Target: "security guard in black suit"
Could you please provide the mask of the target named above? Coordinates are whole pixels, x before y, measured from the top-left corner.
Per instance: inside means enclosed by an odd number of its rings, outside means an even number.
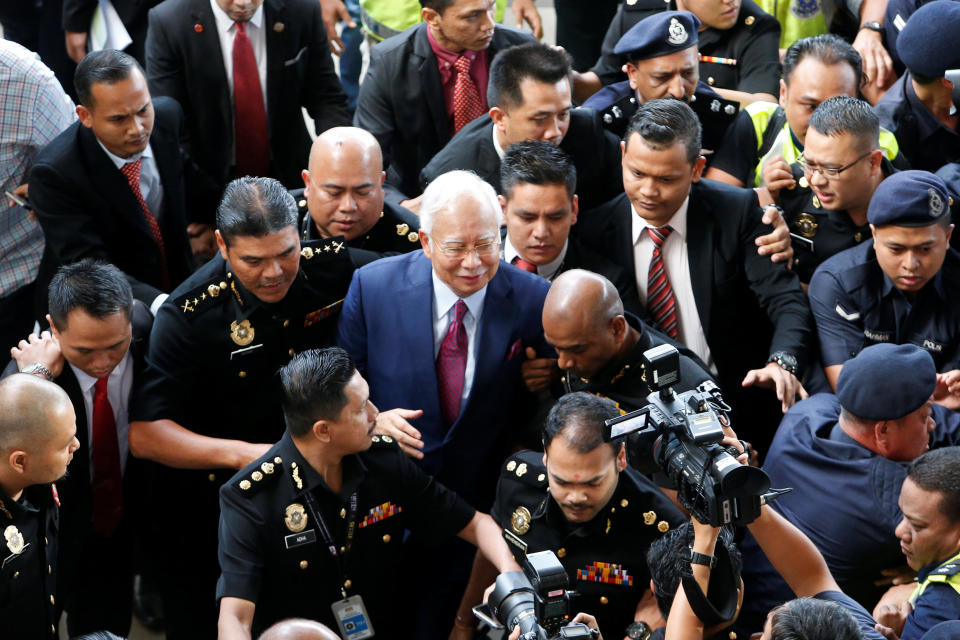
[[[390,435],[374,435],[377,411],[369,401],[369,387],[346,352],[336,347],[299,353],[280,373],[287,430],[280,442],[237,474],[220,492],[222,507],[219,556],[222,572],[217,591],[220,608],[220,631],[230,637],[240,629],[255,636],[276,621],[291,617],[313,618],[341,631],[344,637],[366,638],[364,626],[383,639],[404,637],[403,599],[396,596],[403,585],[400,548],[406,528],[438,541],[455,534],[476,545],[502,571],[518,569],[494,522],[426,474],[405,455]]]
[[[420,248],[418,217],[406,208],[385,201],[383,185],[386,175],[383,170],[381,150],[376,138],[365,130],[352,127],[337,127],[324,131],[314,142],[310,152],[309,169],[302,172],[305,188],[290,192],[297,201],[301,241],[307,241],[343,235],[347,241],[347,246],[386,255],[404,253]]]
[[[627,80],[606,86],[587,100],[583,106],[599,111],[606,129],[622,139],[630,119],[640,103],[656,98],[669,97],[686,100],[697,115],[703,127],[703,148],[710,151],[717,149],[728,126],[736,116],[740,104],[723,98],[707,84],[699,79],[698,30],[701,24],[695,15],[686,11],[665,11],[648,16],[629,29],[621,38],[614,49],[615,54],[627,60]]]
[[[4,537],[0,545],[0,615],[4,638],[29,639],[56,638],[60,608],[55,596],[56,566],[59,519],[59,499],[54,481],[62,477],[79,443],[76,437],[76,416],[69,398],[65,392],[46,378],[50,373],[41,367],[34,373],[16,373],[0,381],[0,507],[0,529]]]
[[[282,436],[283,426],[276,372],[298,351],[331,343],[340,307],[357,263],[372,260],[373,254],[348,248],[342,236],[300,246],[296,224],[296,202],[278,181],[268,178],[243,178],[229,184],[217,213],[219,254],[185,281],[159,309],[151,337],[146,366],[130,410],[130,441],[132,454],[160,462],[157,472],[160,506],[155,526],[170,557],[165,557],[167,583],[161,585],[168,625],[168,638],[211,636],[215,631],[214,585],[218,572],[215,560],[219,486]],[[185,585],[180,576],[188,574],[196,578]],[[178,513],[176,521],[166,516]]]
[[[683,515],[652,482],[627,465],[624,445],[603,443],[603,421],[621,414],[612,401],[584,393],[565,395],[550,412],[543,433],[544,453],[525,450],[510,457],[503,466],[491,515],[517,541],[512,545],[515,556],[547,550],[553,551],[567,570],[570,587],[580,594],[573,607],[596,616],[599,628],[614,637],[643,637],[643,626],[635,621],[639,601],[648,590],[650,577],[646,561],[647,546],[656,538],[685,521]],[[646,620],[641,622],[652,627],[653,620]]]

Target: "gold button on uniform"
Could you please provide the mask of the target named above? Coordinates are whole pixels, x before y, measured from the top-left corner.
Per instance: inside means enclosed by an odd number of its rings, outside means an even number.
[[[301,560],[299,564],[300,568],[305,570],[306,569],[308,568],[308,561],[306,560]]]
[[[388,543],[391,541],[391,537],[389,534],[385,534],[382,539],[384,543]]]
[[[55,625],[51,625],[51,634],[56,634],[56,629]]]
[[[245,371],[239,371],[238,373],[238,377],[243,378],[245,378],[247,374],[246,373]]]
[[[341,518],[345,518],[346,514],[346,510],[345,509],[341,509],[340,514],[339,514]]]
[[[605,596],[601,596],[600,599],[600,603],[604,605],[608,604],[609,602],[608,598]]]
[[[352,586],[352,580],[348,579],[344,581],[343,586],[346,589],[350,589]]]
[[[285,319],[282,324],[284,328],[288,327],[290,323],[289,319]]]
[[[340,549],[340,554],[345,553],[345,546],[341,546]]]
[[[707,79],[707,83],[712,86],[715,84],[715,79],[712,77],[708,77]]]
[[[562,558],[561,559],[565,557],[567,552],[565,548],[561,548],[559,549],[558,549],[556,554],[558,558]]]
[[[19,571],[15,571],[13,575],[13,579],[17,579],[18,578],[20,574]]]
[[[744,22],[748,26],[752,25],[755,21],[755,17],[753,16],[747,16]]]
[[[295,350],[292,348],[291,347],[288,351],[288,353],[291,357],[295,355]]]
[[[210,473],[208,476],[208,480],[211,482],[215,482],[216,478],[216,477],[214,473]]]
[[[51,575],[52,573],[52,566],[50,565],[48,565],[48,575]]]
[[[55,605],[55,599],[53,595],[50,595],[49,600],[50,598],[50,603],[51,605]]]
[[[620,503],[620,506],[624,508],[625,508],[628,506],[629,502],[627,499],[622,499]]]

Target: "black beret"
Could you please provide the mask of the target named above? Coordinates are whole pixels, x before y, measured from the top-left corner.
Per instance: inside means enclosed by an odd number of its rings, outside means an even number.
[[[943,180],[930,172],[915,170],[909,170],[895,173],[881,182],[871,198],[868,210],[868,221],[875,226],[889,225],[911,227],[925,227],[939,222],[943,216],[950,214],[948,190]]]
[[[624,56],[631,60],[641,60],[664,56],[690,48],[698,44],[698,32],[701,22],[694,14],[686,11],[664,11],[652,15],[642,20],[629,29],[619,40],[614,49],[614,54]]]
[[[960,49],[957,45],[956,37],[960,30],[960,4],[952,0],[936,0],[921,7],[909,17],[896,42],[897,51],[904,64],[911,73],[932,78],[942,77],[946,70],[960,67]]]
[[[920,408],[933,394],[937,381],[937,373],[931,354],[913,344],[896,345],[883,343],[866,347],[854,358],[844,363],[836,385],[836,394],[841,405],[845,410],[858,417],[869,420],[893,420],[898,419]]]

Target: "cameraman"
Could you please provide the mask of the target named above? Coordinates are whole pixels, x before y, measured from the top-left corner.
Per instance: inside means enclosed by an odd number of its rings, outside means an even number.
[[[876,623],[864,608],[840,591],[819,551],[803,533],[769,506],[764,506],[758,519],[748,525],[749,530],[774,566],[798,598],[771,610],[766,619],[761,640],[783,640],[800,637],[810,640],[883,640],[883,636],[873,627]],[[703,638],[704,625],[692,610],[684,588],[677,590],[667,623],[666,640],[698,640]],[[720,530],[692,520],[695,535],[692,550],[712,557]],[[701,591],[706,592],[710,581],[711,569],[709,564],[691,563],[690,571]]]
[[[503,466],[491,515],[503,527],[527,544],[527,553],[549,550],[555,553],[567,571],[570,587],[581,594],[574,606],[595,615],[601,629],[616,638],[644,638],[648,628],[663,624],[649,591],[649,576],[645,556],[650,543],[686,519],[652,482],[627,465],[624,444],[603,442],[604,421],[621,415],[613,401],[582,392],[564,395],[547,416],[543,434],[544,453],[524,450],[510,457]],[[481,590],[497,576],[495,570],[478,556],[458,613],[453,637],[473,637],[471,606],[481,601]],[[521,549],[510,547],[516,557],[522,557]]]

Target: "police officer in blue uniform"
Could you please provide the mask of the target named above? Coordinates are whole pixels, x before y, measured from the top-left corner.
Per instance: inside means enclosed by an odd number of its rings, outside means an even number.
[[[700,80],[699,69],[698,32],[702,22],[693,14],[686,11],[665,11],[648,16],[629,29],[620,39],[614,49],[615,54],[626,59],[628,79],[606,86],[587,100],[583,106],[593,108],[600,112],[606,129],[622,138],[630,119],[640,104],[652,99],[671,97],[687,101],[697,114],[703,126],[703,148],[713,151],[717,148],[728,126],[737,114],[739,103],[724,99],[706,83]]]
[[[897,501],[908,463],[928,448],[960,443],[960,415],[930,401],[938,380],[931,354],[914,345],[877,344],[864,349],[844,366],[839,378],[836,394],[819,393],[793,406],[782,420],[763,466],[774,487],[794,489],[773,503],[774,508],[803,531],[819,549],[842,590],[870,610],[884,591],[873,583],[884,578],[880,571],[903,566],[903,556],[894,531],[901,517]],[[749,535],[743,544],[746,597],[741,618],[746,627],[761,625],[769,609],[794,596]]]
[[[938,371],[947,372],[960,368],[960,253],[948,246],[952,231],[948,192],[943,181],[929,172],[910,170],[896,173],[883,181],[872,196],[867,215],[874,239],[837,254],[821,264],[810,281],[809,296],[820,340],[820,357],[828,381],[834,387],[843,364],[866,346],[875,343],[914,344],[931,352]]]

